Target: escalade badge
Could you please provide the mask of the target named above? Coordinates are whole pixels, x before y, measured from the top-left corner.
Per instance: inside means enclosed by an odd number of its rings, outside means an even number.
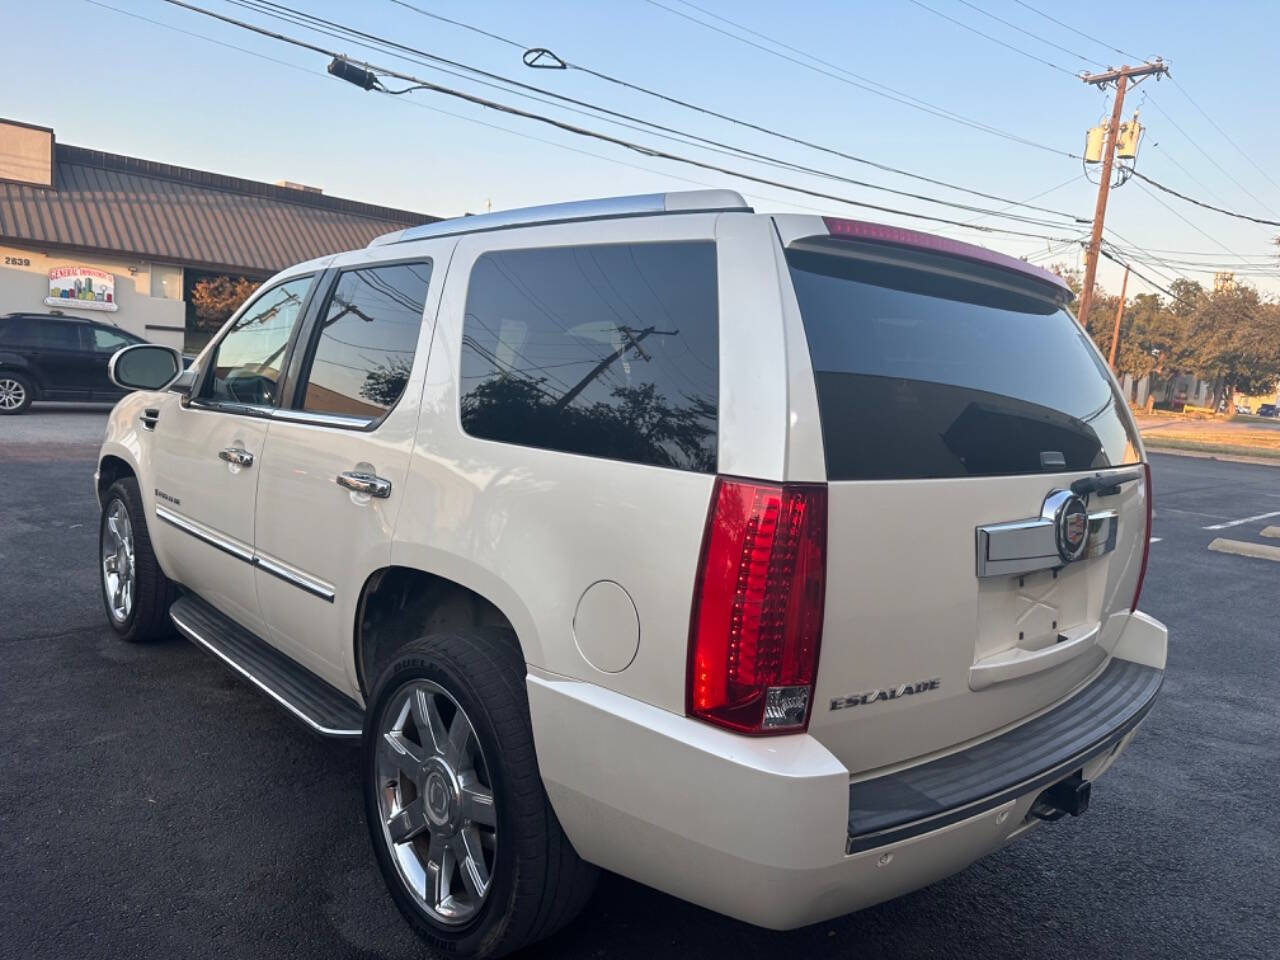
[[[1057,550],[1063,562],[1068,563],[1080,559],[1086,549],[1089,518],[1086,503],[1081,497],[1073,494],[1065,498],[1059,506],[1054,517]]]
[[[899,699],[904,697],[918,695],[939,689],[942,678],[933,678],[913,683],[906,683],[896,687],[884,689],[877,689],[855,694],[833,698],[829,708],[834,711],[851,707]]]

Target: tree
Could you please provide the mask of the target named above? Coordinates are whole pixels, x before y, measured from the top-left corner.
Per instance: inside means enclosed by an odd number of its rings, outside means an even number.
[[[1265,301],[1251,285],[1237,282],[1219,287],[1211,293],[1202,293],[1190,317],[1191,366],[1198,376],[1213,383],[1213,406],[1225,400],[1229,407],[1233,404],[1235,392],[1258,393],[1271,391],[1280,377],[1280,306],[1273,302]]]
[[[197,327],[207,330],[217,330],[248,298],[261,285],[242,277],[220,275],[201,279],[192,286],[190,297],[195,313]]]

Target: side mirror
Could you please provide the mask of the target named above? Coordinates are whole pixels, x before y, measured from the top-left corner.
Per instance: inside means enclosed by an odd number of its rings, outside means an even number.
[[[182,356],[176,349],[154,344],[136,344],[121,349],[114,354],[109,362],[108,369],[109,376],[113,383],[128,390],[161,390],[169,386],[183,371]]]

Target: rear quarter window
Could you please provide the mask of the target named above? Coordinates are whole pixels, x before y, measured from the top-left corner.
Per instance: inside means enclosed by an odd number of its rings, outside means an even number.
[[[478,257],[471,274],[466,303],[461,359],[460,411],[463,430],[475,437],[584,455],[700,472],[716,470],[718,402],[718,314],[715,246],[712,241],[578,246],[491,252]]]
[[[816,382],[829,480],[851,480],[1009,475],[1099,468],[1138,461],[1138,448],[1127,409],[1083,330],[1060,304],[1033,291],[965,278],[962,263],[951,270],[924,269],[840,253],[839,241],[803,241],[786,255],[808,342]]]

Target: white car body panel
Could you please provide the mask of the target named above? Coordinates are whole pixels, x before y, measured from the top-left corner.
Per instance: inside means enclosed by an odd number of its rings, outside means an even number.
[[[254,574],[266,639],[343,692],[360,701],[362,696],[354,654],[354,631],[364,585],[373,573],[390,565],[392,536],[400,509],[406,501],[405,483],[418,424],[421,396],[443,278],[456,240],[452,238],[403,244],[394,249],[395,259],[431,261],[431,279],[409,379],[400,400],[372,430],[353,429],[320,423],[272,420],[259,466],[255,551],[260,559]],[[383,500],[340,488],[335,479],[344,471],[370,472],[391,482],[391,496]],[[341,269],[388,261],[387,255],[363,250],[333,258],[327,266]],[[280,575],[287,572],[309,580],[318,589],[308,592]]]
[[[779,929],[814,922],[898,895],[953,872],[1028,830],[1036,788],[978,815],[872,850],[846,855],[851,784],[945,756],[1017,727],[1087,687],[1115,657],[1162,671],[1168,634],[1159,622],[1129,609],[1143,555],[1141,537],[1127,535],[1113,552],[1059,572],[985,580],[975,577],[974,526],[1036,516],[1051,486],[1068,486],[1080,473],[936,480],[828,482],[813,364],[783,247],[827,230],[820,216],[706,212],[556,222],[377,245],[291,268],[269,282],[340,267],[428,258],[433,262],[426,308],[407,385],[398,403],[370,430],[202,409],[173,392],[131,394],[112,412],[102,454],[123,460],[138,477],[157,558],[166,574],[360,704],[367,693],[357,642],[363,588],[374,574],[394,565],[430,574],[473,590],[506,616],[522,647],[538,765],[555,812],[579,854],[593,863],[743,920]],[[825,619],[811,716],[806,733],[754,738],[686,717],[686,675],[695,584],[715,476],[469,437],[460,424],[460,382],[464,312],[473,265],[485,252],[570,245],[694,240],[716,242],[719,311],[718,474],[775,482],[826,483],[829,507]],[[1053,626],[1097,625],[1097,633],[1055,651],[1013,639],[1029,591]],[[932,695],[851,710],[830,710],[831,701],[864,690],[933,678],[942,681]],[[1143,481],[1101,501],[1126,531],[1145,529],[1148,487]],[[392,482],[388,499],[370,499],[337,486],[336,475],[360,467]],[[1110,752],[1087,760],[1085,777],[1101,774],[1133,737],[1130,731]],[[252,468],[232,469],[217,452],[234,445],[255,455]],[[146,407],[161,413],[154,432],[138,425]]]

